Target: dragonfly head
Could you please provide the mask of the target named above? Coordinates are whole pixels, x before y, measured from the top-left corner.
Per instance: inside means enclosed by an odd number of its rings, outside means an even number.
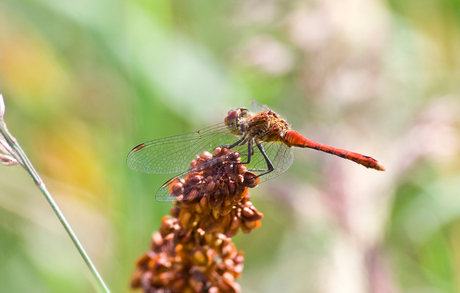
[[[225,119],[225,123],[231,132],[232,133],[236,135],[241,135],[243,134],[240,126],[241,124],[241,120],[246,118],[250,115],[248,109],[244,108],[237,108],[236,110],[232,110],[228,112],[228,114]]]

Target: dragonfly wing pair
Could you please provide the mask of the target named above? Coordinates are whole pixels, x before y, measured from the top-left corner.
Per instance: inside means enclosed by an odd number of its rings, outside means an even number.
[[[195,156],[205,151],[212,152],[215,147],[232,143],[239,138],[228,131],[227,127],[223,122],[216,125],[192,132],[153,140],[140,144],[132,149],[128,155],[127,160],[127,165],[133,170],[145,173],[154,174],[166,174],[179,173],[190,169],[190,162],[197,157]]]
[[[160,174],[183,173],[179,177],[184,175],[191,170],[190,162],[195,159],[197,155],[205,151],[213,152],[214,148],[221,146],[230,145],[239,140],[240,136],[232,134],[224,122],[216,125],[193,132],[153,140],[140,144],[132,149],[128,155],[127,159],[127,163],[130,168],[136,171],[152,174]],[[266,154],[272,163],[274,167],[273,171],[259,178],[260,182],[271,179],[285,172],[291,165],[293,161],[293,156],[292,149],[284,143],[276,142],[262,142]],[[259,175],[266,172],[268,167],[264,157],[258,148],[254,147],[247,169]],[[232,147],[232,150],[240,152],[242,162],[248,161],[248,144],[243,144]]]

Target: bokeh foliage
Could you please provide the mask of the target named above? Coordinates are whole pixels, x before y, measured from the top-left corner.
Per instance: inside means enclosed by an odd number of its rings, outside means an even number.
[[[153,176],[133,172],[124,165],[127,152],[138,143],[155,138],[195,130],[221,121],[229,109],[248,105],[253,98],[282,114],[299,132],[314,140],[374,156],[389,169],[383,174],[334,157],[307,150],[297,150],[293,167],[285,174],[252,190],[254,204],[265,216],[260,229],[237,237],[237,247],[246,251],[246,265],[241,284],[244,292],[307,292],[352,292],[404,292],[415,291],[456,292],[460,290],[460,155],[459,119],[460,5],[459,0],[343,1],[102,1],[1,0],[0,5],[0,90],[7,102],[6,122],[41,174],[113,292],[126,292],[135,259],[148,249],[151,233],[157,230],[161,219],[171,206],[154,202],[154,192],[169,176]],[[20,167],[1,167],[0,172],[0,285],[4,292],[92,292],[91,280],[83,263],[48,206]]]

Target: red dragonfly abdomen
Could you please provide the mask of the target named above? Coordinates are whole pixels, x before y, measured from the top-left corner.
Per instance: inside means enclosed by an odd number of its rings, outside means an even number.
[[[357,153],[333,147],[316,142],[308,139],[304,137],[296,131],[292,130],[285,131],[284,140],[288,145],[297,147],[306,148],[310,148],[314,149],[335,155],[340,157],[346,159],[353,161],[368,168],[372,168],[380,171],[384,171],[387,169],[376,160],[374,158]]]

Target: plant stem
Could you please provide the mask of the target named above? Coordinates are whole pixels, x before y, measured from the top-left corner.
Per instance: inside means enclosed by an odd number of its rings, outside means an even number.
[[[67,232],[77,249],[101,288],[101,292],[110,293],[108,288],[99,274],[96,268],[89,257],[63,214],[47,189],[43,181],[38,174],[29,160],[25,153],[15,139],[9,132],[2,118],[0,118],[0,132],[8,143],[16,153],[20,160],[18,160],[30,175],[37,186],[43,194],[55,213]],[[15,157],[15,154],[11,154]]]

